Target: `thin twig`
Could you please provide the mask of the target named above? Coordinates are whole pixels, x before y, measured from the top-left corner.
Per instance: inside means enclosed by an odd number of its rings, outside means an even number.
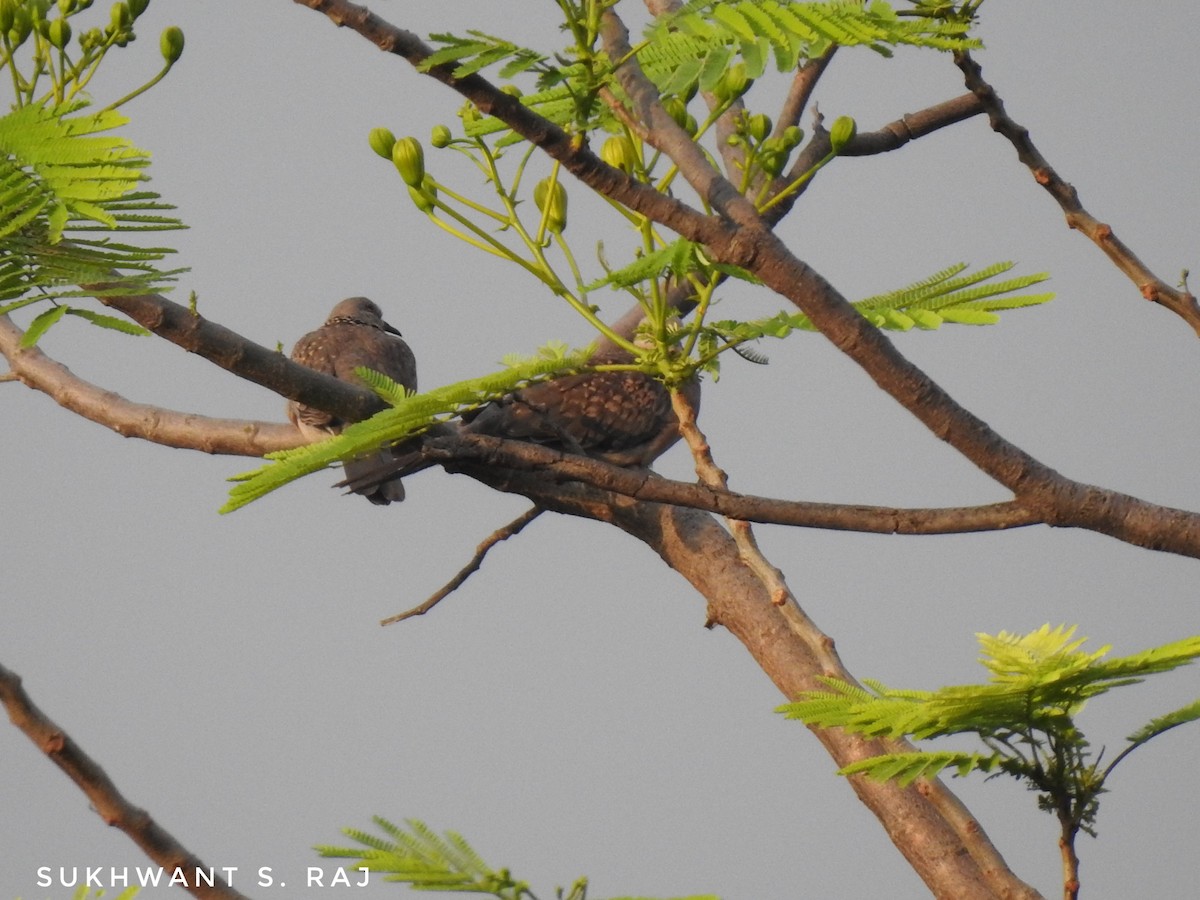
[[[802,609],[787,584],[782,571],[768,560],[759,548],[750,521],[725,518],[741,559],[763,586],[774,605],[779,607],[790,628],[808,647],[826,673],[835,673],[848,680],[852,678],[834,651],[832,640],[820,630]],[[708,487],[728,491],[728,476],[714,461],[709,444],[697,425],[694,407],[682,392],[674,391],[671,396],[674,410],[679,421],[680,433],[692,452],[697,474]],[[715,625],[711,612],[707,627]]]
[[[1032,142],[1028,129],[1018,124],[1007,114],[1003,103],[993,87],[983,78],[981,66],[966,52],[957,52],[954,59],[964,75],[965,84],[984,105],[992,128],[1014,146],[1021,162],[1029,168],[1034,178],[1055,200],[1064,212],[1068,226],[1079,231],[1092,240],[1137,287],[1144,298],[1157,303],[1180,316],[1200,337],[1200,305],[1190,291],[1173,288],[1150,270],[1115,234],[1111,226],[1096,219],[1084,208],[1074,187],[1060,176]]]
[[[488,552],[498,543],[516,535],[544,511],[541,507],[535,506],[493,533],[476,547],[476,551],[471,560],[442,588],[421,604],[407,611],[382,619],[380,625],[385,626],[426,613],[452,592],[458,589],[481,565]]]
[[[245,896],[230,886],[196,856],[156,823],[147,812],[132,805],[125,799],[101,767],[35,705],[24,690],[19,676],[0,664],[0,701],[7,710],[10,720],[81,789],[104,822],[125,832],[149,858],[163,868],[180,876],[189,894],[207,899],[246,900]],[[195,883],[197,869],[212,875],[213,884]]]

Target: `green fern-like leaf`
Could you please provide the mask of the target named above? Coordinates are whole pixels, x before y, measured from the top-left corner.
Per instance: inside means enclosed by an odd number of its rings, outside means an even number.
[[[1200,699],[1163,716],[1155,718],[1126,739],[1133,745],[1140,745],[1154,737],[1180,725],[1200,720]]]
[[[999,754],[985,754],[950,751],[929,752],[917,751],[905,753],[887,754],[860,760],[844,767],[837,772],[841,775],[863,774],[880,781],[895,780],[902,786],[906,786],[918,778],[932,779],[949,767],[954,767],[956,776],[963,777],[975,770],[990,774],[1002,765],[1004,758]]]
[[[772,56],[778,71],[790,71],[803,61],[824,53],[831,45],[864,46],[886,56],[894,46],[907,45],[943,50],[978,48],[979,42],[968,35],[968,23],[920,17],[901,19],[887,4],[878,2],[867,5],[839,0],[824,2],[777,2],[773,0],[701,0],[687,4],[671,15],[659,17],[648,28],[638,58],[644,70],[664,93],[685,93],[697,86],[709,90],[719,77],[718,65],[727,66],[739,56],[752,80],[761,76]]]
[[[548,58],[543,54],[477,30],[468,30],[469,38],[463,38],[447,33],[431,34],[430,40],[443,45],[419,65],[419,71],[427,71],[436,66],[452,63],[457,64],[453,74],[458,79],[497,64],[504,63],[500,73],[502,78],[510,78],[519,73],[544,64]]]
[[[603,286],[610,286],[617,289],[632,287],[649,280],[665,276],[681,279],[695,272],[713,270],[754,283],[761,282],[748,271],[735,266],[713,263],[705,257],[702,245],[680,238],[663,248],[639,258],[624,268],[608,273],[605,277],[585,286],[584,291],[591,291]]]
[[[1013,263],[1005,262],[992,265],[973,273],[959,277],[967,268],[966,264],[957,264],[901,289],[855,302],[854,307],[875,326],[882,329],[906,331],[914,327],[925,330],[938,329],[943,324],[993,324],[999,321],[998,312],[1041,304],[1053,299],[1053,294],[1013,294],[1049,278],[1043,273],[1021,276],[997,282],[983,283],[1013,269]],[[713,348],[721,342],[735,346],[766,337],[783,338],[798,330],[812,331],[816,328],[804,313],[781,312],[769,318],[747,322],[728,320],[711,323],[707,327],[714,337]],[[630,273],[647,272],[630,267],[608,277],[612,280]]]
[[[60,105],[31,103],[0,117],[0,308],[11,310],[38,300],[166,290],[183,269],[163,270],[158,265],[171,249],[159,247],[141,247],[94,235],[181,228],[183,223],[162,213],[170,208],[153,193],[141,190],[149,155],[111,132],[125,123],[125,118],[109,109],[85,114],[81,100]],[[60,320],[63,314],[49,309],[34,320],[32,341],[36,341],[47,325]],[[114,327],[111,317],[81,316],[103,327]]]
[[[432,426],[471,411],[526,385],[583,369],[591,355],[591,348],[569,353],[551,347],[534,357],[510,365],[505,369],[477,378],[459,382],[420,394],[406,394],[401,387],[382,375],[361,369],[356,371],[392,406],[368,419],[348,426],[338,435],[324,441],[267,455],[271,463],[254,471],[231,477],[235,484],[220,513],[231,512],[297,479],[345,460],[362,456],[421,433]]]
[[[1086,701],[1117,687],[1134,683],[1149,675],[1192,663],[1200,654],[1200,635],[1127,657],[1105,661],[1107,646],[1089,654],[1078,650],[1084,640],[1073,640],[1074,628],[1044,626],[1028,635],[979,635],[984,665],[991,673],[991,683],[944,687],[934,691],[896,691],[873,681],[865,688],[830,679],[828,691],[809,692],[803,700],[779,708],[788,716],[822,727],[838,726],[856,733],[878,736],[926,738],[971,732],[986,737],[1028,732],[1031,728],[1052,733],[1072,728],[1071,717]],[[1190,706],[1176,712],[1179,721],[1167,717],[1148,726],[1180,724],[1200,715],[1200,709]]]
[[[355,829],[344,829],[343,833],[362,847],[341,847],[322,845],[315,848],[322,857],[355,860],[354,867],[384,874],[384,880],[405,883],[418,890],[450,891],[492,894],[504,900],[515,900],[528,892],[525,884],[512,879],[507,870],[492,870],[461,835],[453,832],[440,836],[420,820],[408,819],[403,828],[377,815],[372,821],[386,835],[382,837]]]

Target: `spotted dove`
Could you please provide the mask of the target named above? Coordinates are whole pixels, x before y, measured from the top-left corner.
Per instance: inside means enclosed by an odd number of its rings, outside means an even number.
[[[564,376],[519,390],[492,403],[463,421],[463,431],[532,442],[579,454],[594,456],[617,465],[646,467],[679,439],[678,423],[666,387],[648,375],[633,371],[611,371]],[[431,465],[409,441],[396,448],[395,458],[371,471],[367,470],[359,477],[348,477],[342,484],[357,493],[372,491],[384,479],[415,472]],[[592,358],[592,364],[614,364],[628,361],[628,354],[616,350]],[[699,384],[693,380],[682,388],[694,407],[699,407]]]
[[[303,336],[294,346],[291,357],[297,363],[348,382],[365,386],[355,373],[355,368],[364,367],[383,373],[410,390],[415,390],[417,383],[415,358],[399,331],[384,321],[378,305],[364,297],[354,297],[338,302],[322,327]],[[310,440],[319,440],[339,432],[347,423],[328,412],[292,401],[288,405],[288,416]],[[398,476],[374,481],[369,488],[360,491],[373,503],[383,505],[404,499],[404,489]],[[391,461],[391,453],[385,450],[376,455],[345,461],[344,468],[347,480],[355,480]]]

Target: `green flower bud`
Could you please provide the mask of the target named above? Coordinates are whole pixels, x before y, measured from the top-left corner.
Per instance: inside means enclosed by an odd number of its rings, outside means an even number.
[[[759,154],[758,160],[760,166],[765,173],[772,177],[776,177],[780,175],[786,165],[788,157],[787,153],[778,149],[767,149]]]
[[[547,177],[537,184],[534,191],[534,200],[537,207],[547,216],[547,229],[556,234],[560,233],[565,229],[567,213],[567,195],[562,184]]]
[[[772,126],[771,118],[765,114],[760,113],[752,115],[747,119],[746,126],[746,133],[757,143],[761,143],[770,135]]]
[[[52,46],[61,51],[69,42],[71,37],[71,27],[65,18],[57,18],[48,23],[47,32],[45,36]]]
[[[16,0],[0,0],[0,32],[8,32],[13,29],[16,15]]]
[[[78,0],[58,0],[58,8],[61,15],[65,17],[70,15],[77,9]]]
[[[149,4],[150,0],[126,0],[131,15],[133,19],[138,18],[145,11]]]
[[[132,23],[132,17],[130,9],[126,2],[116,2],[110,10],[110,31],[115,32],[127,30]]]
[[[686,128],[688,114],[686,105],[682,99],[678,97],[671,97],[663,102],[663,107],[679,127]]]
[[[429,214],[435,209],[436,189],[429,178],[425,178],[420,188],[408,186],[409,195],[415,205],[421,212]]]
[[[88,9],[93,4],[94,0],[76,0],[75,6],[78,11],[82,11]]]
[[[433,128],[430,139],[432,146],[439,149],[447,147],[452,141],[452,134],[449,128],[444,125],[438,125]]]
[[[478,121],[481,117],[478,109],[474,104],[469,101],[459,109],[458,114],[460,119],[468,129],[472,124]]]
[[[28,38],[32,30],[32,21],[29,13],[26,9],[18,8],[14,10],[13,24],[9,32],[9,37],[11,42],[15,48],[24,43]]]
[[[803,131],[798,127],[793,125],[786,128],[781,134],[781,138],[785,147],[789,150],[793,149],[800,144],[803,139],[804,135]]]
[[[423,148],[420,142],[416,138],[410,137],[405,137],[395,141],[392,151],[391,158],[402,178],[411,187],[418,187],[422,184],[425,174]]]
[[[160,52],[167,63],[173,65],[181,56],[184,48],[185,38],[182,29],[176,26],[168,26],[162,33],[160,37]]]
[[[393,133],[387,128],[378,127],[371,130],[368,136],[368,144],[376,154],[385,159],[392,160],[392,154],[396,139]]]
[[[748,77],[744,63],[739,63],[727,69],[722,75],[714,89],[714,93],[720,101],[727,102],[738,98],[748,90],[752,82]]]
[[[600,156],[607,164],[628,174],[633,172],[638,161],[636,150],[631,140],[626,135],[616,135],[608,138],[602,146]]]
[[[842,116],[835,120],[830,131],[830,140],[833,154],[837,154],[853,139],[856,133],[856,122],[852,117]]]
[[[80,46],[82,50],[86,51],[92,48],[100,47],[104,42],[104,37],[102,31],[98,28],[92,28],[81,34],[79,40]]]

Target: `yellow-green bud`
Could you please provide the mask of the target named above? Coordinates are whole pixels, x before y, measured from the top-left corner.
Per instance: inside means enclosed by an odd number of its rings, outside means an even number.
[[[408,186],[408,192],[414,204],[421,212],[429,214],[434,210],[437,193],[436,188],[427,177],[420,188],[412,186]]]
[[[852,117],[842,116],[835,120],[830,131],[830,141],[833,154],[839,153],[854,137],[856,133],[856,122]]]
[[[131,16],[135,19],[139,17],[145,11],[149,4],[150,0],[126,0]]]
[[[560,233],[565,229],[567,214],[567,197],[565,189],[558,181],[547,178],[535,185],[534,196],[535,203],[546,217],[548,231],[555,233]]]
[[[378,127],[371,130],[368,137],[369,146],[376,154],[385,159],[392,160],[392,154],[396,139],[393,133],[387,128]]]
[[[749,116],[746,122],[746,133],[757,143],[761,143],[770,135],[772,126],[771,118],[765,114],[760,113]]]
[[[602,146],[600,156],[608,165],[628,173],[633,173],[637,163],[637,153],[632,141],[626,135],[616,135],[608,138]]]
[[[787,162],[788,153],[775,147],[771,147],[763,150],[758,156],[759,164],[765,173],[772,177],[776,177],[781,174]]]
[[[452,142],[452,134],[449,128],[444,125],[435,125],[432,131],[430,140],[432,146],[439,149],[447,147]]]
[[[793,149],[801,143],[804,135],[802,130],[796,125],[786,127],[780,136],[784,146],[789,150]]]
[[[16,0],[0,0],[0,32],[8,32],[13,28],[15,20],[16,10]]]
[[[418,187],[422,184],[425,174],[423,148],[420,142],[415,138],[410,136],[396,140],[392,149],[392,160],[404,181],[411,187]]]
[[[22,8],[16,8],[14,12],[13,24],[9,32],[9,38],[14,48],[24,43],[28,38],[32,30],[32,21],[29,12]]]
[[[48,25],[46,36],[51,45],[57,49],[61,50],[69,43],[71,35],[71,28],[66,19],[58,18],[51,21]]]
[[[77,9],[78,0],[58,0],[58,8],[61,15],[65,17],[73,13]]]
[[[162,33],[160,37],[160,51],[165,61],[169,64],[174,64],[181,56],[184,48],[185,40],[183,31],[177,26],[168,26]]]
[[[130,9],[126,2],[116,2],[110,10],[110,29],[115,32],[126,30],[132,24],[132,17]]]
[[[688,114],[685,102],[680,97],[671,97],[663,102],[663,106],[666,111],[679,127],[685,128],[687,123]]]
[[[722,75],[714,89],[714,93],[720,101],[727,102],[740,97],[750,86],[752,82],[748,77],[744,63],[738,63],[725,71]]]

